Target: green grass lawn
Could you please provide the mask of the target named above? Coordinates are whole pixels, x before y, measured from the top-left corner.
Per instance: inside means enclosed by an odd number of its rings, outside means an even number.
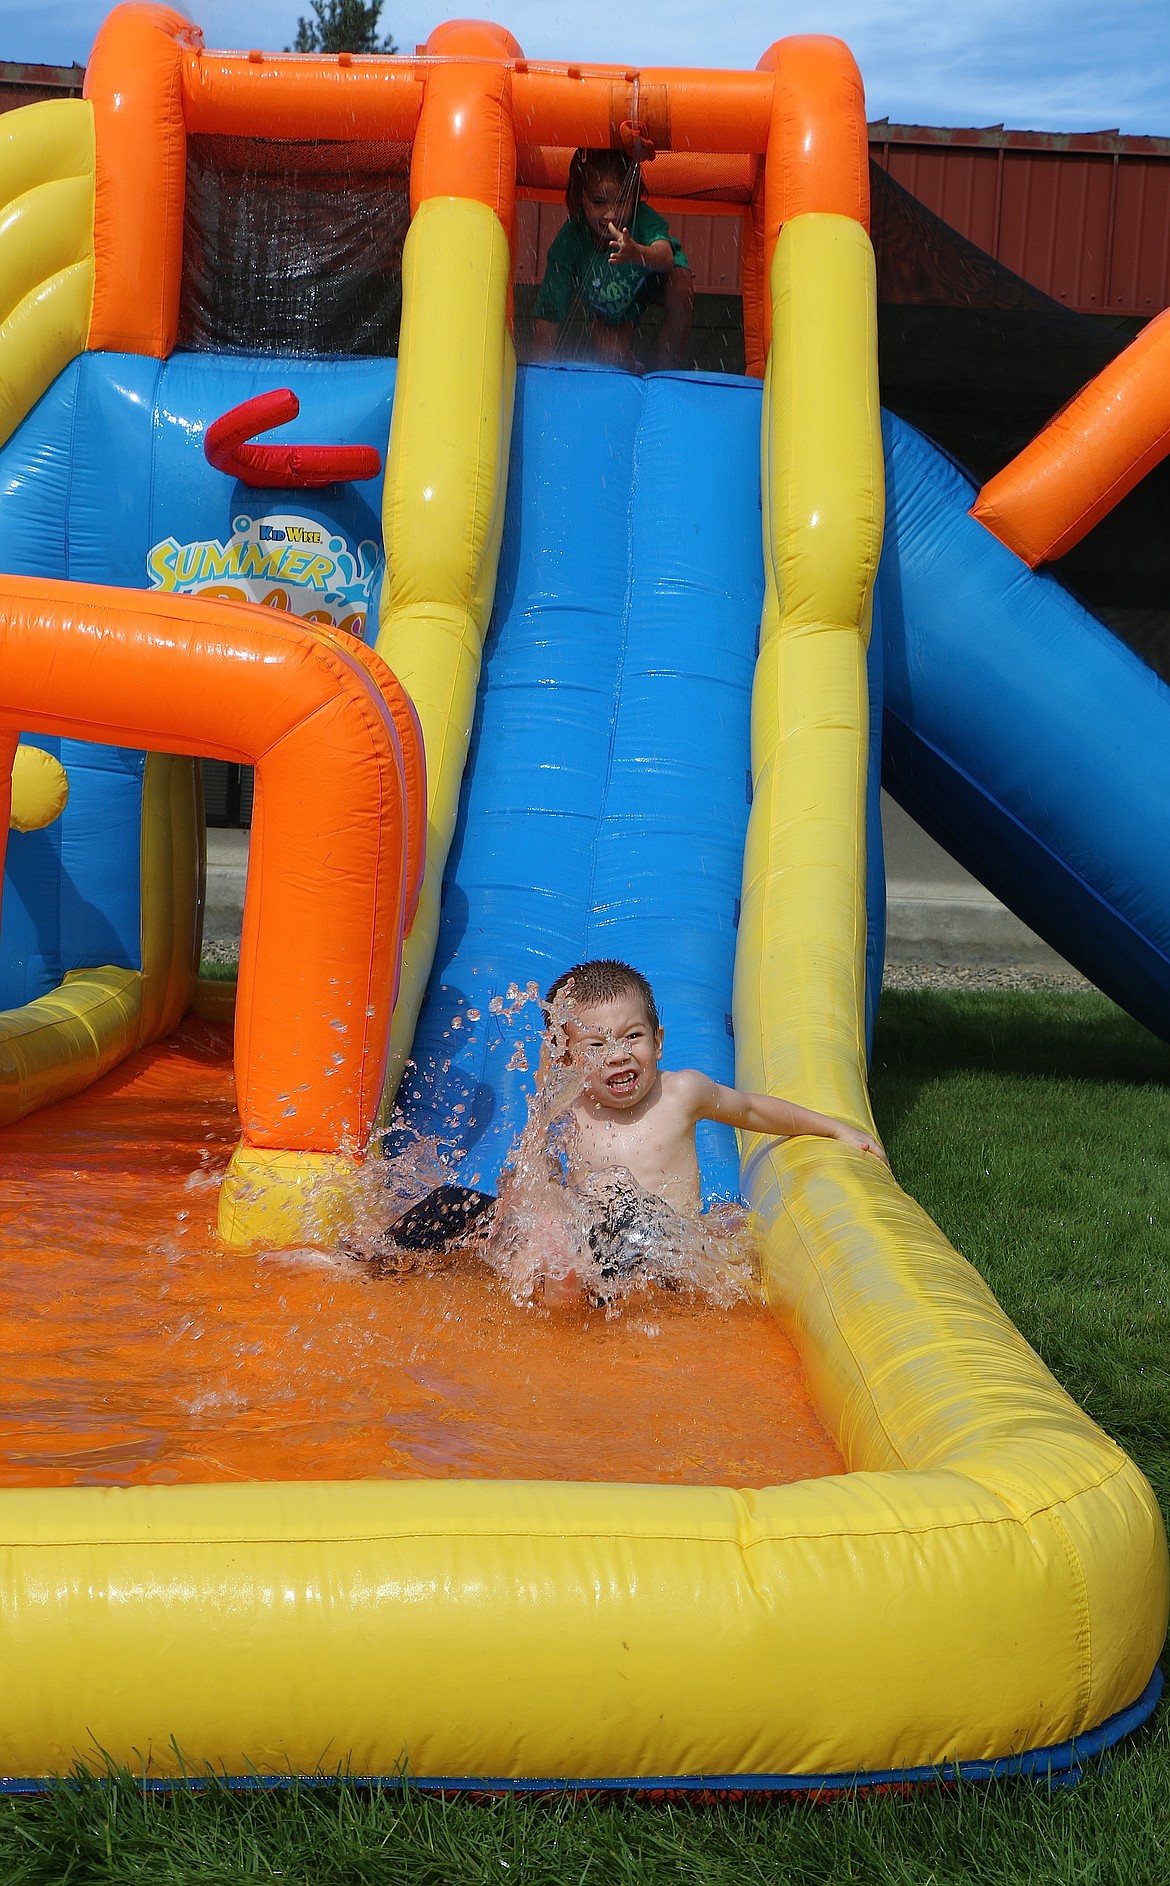
[[[0,1886],[66,1882],[222,1883],[280,1879],[300,1886],[457,1885],[486,1881],[539,1886],[671,1882],[739,1886],[858,1882],[871,1886],[1157,1886],[1170,1879],[1170,1709],[1163,1705],[1154,1721],[1072,1789],[1051,1794],[1027,1782],[854,1798],[823,1805],[778,1798],[712,1804],[600,1799],[447,1801],[338,1787],[236,1796],[214,1786],[202,1794],[141,1796],[130,1780],[61,1789],[47,1798],[0,1801]],[[1068,1389],[1138,1460],[1170,1514],[1170,1051],[1094,994],[887,994],[878,1031],[873,1081],[878,1117],[898,1176],[985,1275],[1008,1312]]]
[[[237,959],[226,960],[222,961],[205,957],[200,964],[199,975],[203,980],[222,982],[232,982],[237,980],[239,964]]]

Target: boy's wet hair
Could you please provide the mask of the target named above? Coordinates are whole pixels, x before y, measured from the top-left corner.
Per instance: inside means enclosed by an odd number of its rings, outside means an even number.
[[[550,986],[545,997],[545,1003],[551,1006],[572,982],[571,996],[576,1007],[585,1007],[605,1003],[623,995],[636,995],[643,1005],[650,1026],[656,1032],[661,1024],[652,988],[646,977],[633,967],[617,959],[594,959],[575,966],[561,973]]]
[[[587,183],[594,178],[611,177],[618,183],[622,201],[629,194],[632,200],[635,166],[623,151],[605,148],[579,148],[574,153],[569,166],[565,195],[566,206],[571,219],[579,223],[584,222],[584,194]]]

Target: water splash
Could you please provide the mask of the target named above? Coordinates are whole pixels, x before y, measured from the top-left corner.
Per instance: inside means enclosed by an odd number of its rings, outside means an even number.
[[[493,997],[487,1006],[493,1015],[512,1022],[534,1003],[541,1012],[543,1039],[538,1083],[528,1100],[527,1121],[503,1172],[495,1211],[437,1254],[404,1248],[395,1242],[393,1223],[437,1186],[459,1183],[438,1139],[411,1138],[399,1119],[393,1155],[376,1162],[382,1197],[365,1200],[364,1218],[341,1246],[381,1275],[398,1275],[472,1254],[495,1270],[516,1303],[535,1306],[586,1305],[614,1314],[628,1299],[656,1289],[693,1292],[722,1307],[758,1295],[758,1256],[748,1214],[740,1206],[724,1204],[707,1213],[682,1213],[642,1186],[626,1168],[586,1171],[578,1155],[573,1107],[595,1066],[605,1059],[612,1044],[569,1059],[567,1023],[573,1012],[571,989],[562,990],[551,1005],[544,1003],[534,982],[522,989],[512,983],[505,998]],[[516,1041],[507,1069],[528,1070],[524,1042]],[[463,1107],[457,1103],[447,1125],[457,1131]]]

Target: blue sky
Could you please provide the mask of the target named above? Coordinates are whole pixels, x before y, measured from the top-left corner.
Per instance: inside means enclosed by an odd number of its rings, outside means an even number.
[[[869,114],[901,121],[959,125],[1004,122],[1013,127],[1071,131],[1117,127],[1128,133],[1170,134],[1170,8],[1159,0],[970,0],[965,7],[935,0],[805,0],[722,0],[642,0],[501,0],[499,15],[530,56],[645,63],[749,67],[781,32],[826,31],[844,37],[856,54],[866,83]],[[92,0],[0,0],[0,59],[55,63],[84,62],[108,4]],[[193,0],[188,10],[212,46],[280,48],[291,42],[299,14],[311,11],[306,0]],[[386,0],[382,20],[404,50],[411,50],[440,18],[477,11],[473,6],[435,10],[416,0]]]

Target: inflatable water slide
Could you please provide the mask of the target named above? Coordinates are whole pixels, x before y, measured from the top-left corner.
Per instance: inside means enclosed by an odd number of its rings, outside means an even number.
[[[492,1190],[531,1091],[532,1031],[516,995],[592,953],[636,960],[657,987],[668,1056],[868,1125],[866,1031],[881,973],[881,864],[875,812],[882,689],[910,761],[984,808],[981,845],[1022,859],[1027,756],[996,799],[961,677],[1021,702],[1037,661],[1022,635],[997,683],[994,651],[1053,586],[974,519],[960,476],[896,424],[888,437],[892,528],[875,593],[885,511],[863,89],[836,40],[783,39],[748,73],[531,63],[497,26],[441,26],[413,59],[218,54],[165,6],[124,4],[105,23],[79,101],[38,105],[0,120],[0,725],[13,796],[0,937],[6,1304],[0,1519],[0,1770],[10,1787],[108,1758],[160,1781],[186,1773],[400,1775],[425,1786],[809,1787],[880,1779],[1073,1770],[1154,1708],[1167,1610],[1166,1538],[1143,1475],[1061,1390],[970,1268],[883,1166],[831,1141],[703,1142],[705,1194],[746,1199],[759,1232],[765,1304],[724,1310],[673,1299],[564,1327],[466,1269],[372,1281],[329,1247],[377,1191],[385,1123],[438,1147],[457,1182]],[[511,248],[517,191],[556,193],[578,145],[637,148],[656,202],[721,204],[743,223],[748,378],[515,366]],[[232,1043],[198,982],[202,861],[198,755],[254,763],[257,792]],[[367,318],[371,282],[337,241],[347,191],[402,242],[398,354]],[[1062,601],[1044,682],[1062,690],[1085,769],[1079,643]],[[1084,781],[1069,770],[1043,841],[1085,905],[1091,862],[1059,849]],[[1124,703],[1136,752],[1166,705],[1139,676]],[[1133,908],[1134,878],[1115,900],[1147,968],[1160,933]],[[373,274],[399,280],[389,236]],[[253,178],[251,248],[238,189]],[[302,266],[283,250],[289,201]]]

